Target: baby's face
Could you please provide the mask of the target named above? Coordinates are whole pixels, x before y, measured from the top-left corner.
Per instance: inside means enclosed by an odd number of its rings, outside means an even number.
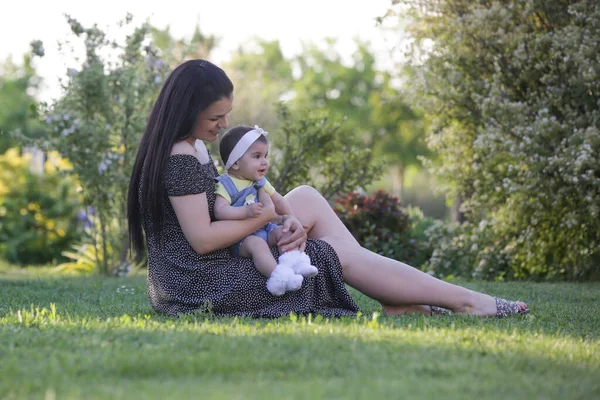
[[[252,145],[237,162],[238,168],[235,172],[241,177],[248,180],[257,181],[263,178],[266,174],[269,168],[269,163],[267,159],[270,144],[257,141],[255,141]]]

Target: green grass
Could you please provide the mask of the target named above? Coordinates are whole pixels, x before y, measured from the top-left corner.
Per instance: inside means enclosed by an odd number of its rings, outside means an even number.
[[[600,397],[600,284],[464,283],[468,287],[504,297],[525,299],[533,309],[529,316],[502,319],[463,317],[381,317],[376,303],[356,292],[352,292],[365,314],[355,318],[332,319],[290,316],[275,320],[216,318],[198,313],[177,319],[154,314],[146,301],[144,276],[121,278],[78,277],[54,277],[45,270],[0,268],[0,399],[69,399],[73,398],[140,399],[192,398],[213,399],[313,399],[329,398],[372,399],[438,398],[451,399],[591,399]]]

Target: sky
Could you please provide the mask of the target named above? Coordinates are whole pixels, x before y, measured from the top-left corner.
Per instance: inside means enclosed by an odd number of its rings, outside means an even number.
[[[41,39],[47,55],[36,63],[36,69],[45,82],[37,97],[43,100],[49,100],[59,94],[58,77],[65,74],[69,61],[59,55],[56,42],[68,37],[69,29],[64,16],[65,12],[87,26],[95,22],[103,30],[110,29],[129,12],[134,15],[135,26],[147,19],[160,29],[169,26],[173,36],[177,38],[190,38],[196,23],[204,35],[212,34],[221,39],[210,60],[216,63],[229,59],[231,52],[254,36],[268,40],[278,39],[285,57],[290,57],[301,52],[303,42],[321,44],[326,36],[338,38],[338,52],[347,58],[355,48],[353,42],[356,37],[369,41],[379,63],[386,65],[393,43],[376,24],[375,18],[383,16],[391,4],[391,0],[199,0],[194,1],[174,0],[161,1],[151,0],[104,0],[96,3],[78,0],[32,0],[11,2],[10,8],[4,5],[0,14],[0,62],[11,56],[15,62],[21,62],[23,54],[29,51],[29,44],[32,40]]]

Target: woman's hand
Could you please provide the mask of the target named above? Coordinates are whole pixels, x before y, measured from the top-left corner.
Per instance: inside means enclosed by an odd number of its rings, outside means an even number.
[[[306,246],[307,235],[302,225],[298,219],[290,215],[286,215],[282,217],[283,221],[282,225],[284,234],[277,244],[279,247],[281,252],[284,252],[297,249],[303,252],[305,250]]]

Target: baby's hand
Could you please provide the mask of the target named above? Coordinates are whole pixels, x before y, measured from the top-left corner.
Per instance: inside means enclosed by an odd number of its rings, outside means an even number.
[[[250,218],[259,217],[257,216],[261,215],[263,206],[262,203],[254,203],[246,206],[247,216]]]

